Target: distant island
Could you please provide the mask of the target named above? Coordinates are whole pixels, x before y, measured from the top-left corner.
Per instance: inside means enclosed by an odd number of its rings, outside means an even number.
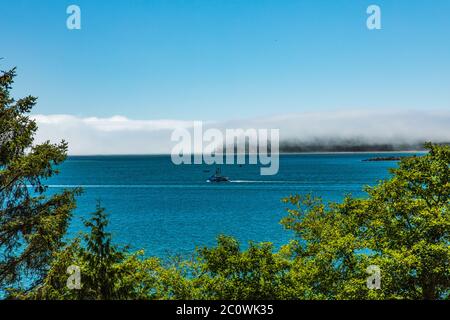
[[[391,156],[387,157],[378,157],[361,160],[364,162],[369,162],[386,161],[399,161],[403,159],[401,158],[408,158],[405,156]]]
[[[373,153],[384,152],[426,152],[426,149],[424,148],[425,142],[409,143],[395,143],[395,142],[388,144],[369,142],[359,139],[334,139],[316,138],[309,141],[305,141],[293,139],[279,141],[279,152],[282,154],[305,153],[333,153],[364,152],[369,152]],[[403,157],[383,157],[371,159],[367,159],[366,161],[399,161]],[[235,142],[234,149],[234,153],[239,153],[239,148]],[[245,146],[244,150],[249,150],[249,144],[248,139],[245,142]],[[439,145],[450,145],[450,142],[442,142],[435,144]],[[230,147],[224,144],[221,150],[228,150]],[[267,147],[269,153],[271,150],[271,146],[270,143]],[[254,146],[255,150],[258,146]],[[218,149],[217,153],[221,153]]]
[[[320,139],[318,138],[311,141],[285,140],[280,142],[280,153],[295,153],[318,152],[422,152],[427,150],[424,147],[424,142],[410,143],[395,143],[395,142],[388,144],[382,143],[368,142],[361,139]],[[400,159],[385,159],[377,161],[395,161]],[[448,142],[436,143],[442,145],[450,145]]]

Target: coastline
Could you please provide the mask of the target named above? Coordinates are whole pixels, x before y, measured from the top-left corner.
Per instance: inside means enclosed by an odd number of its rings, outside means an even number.
[[[422,150],[405,150],[403,151],[327,151],[319,151],[315,152],[311,151],[307,152],[281,152],[277,154],[282,155],[324,155],[331,154],[329,155],[344,154],[401,154],[416,153],[425,154],[429,152]],[[172,156],[168,153],[154,153],[156,154],[148,153],[136,153],[134,154],[68,154],[68,157],[97,157],[120,156]],[[257,154],[255,153],[245,153],[247,155]],[[235,155],[242,155],[243,153],[235,153]],[[197,155],[199,154],[191,154],[191,156]]]

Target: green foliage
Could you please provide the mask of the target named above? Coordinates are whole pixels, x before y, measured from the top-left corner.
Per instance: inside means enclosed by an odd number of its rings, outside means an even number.
[[[198,250],[195,260],[184,264],[187,271],[182,268],[178,274],[173,268],[167,276],[163,277],[162,281],[165,285],[162,291],[166,293],[166,298],[179,299],[193,298],[198,299],[272,299],[283,298],[286,276],[289,269],[289,261],[274,253],[272,244],[268,243],[256,244],[251,243],[246,251],[241,250],[238,242],[231,237],[219,236],[217,248],[203,248]]]
[[[393,178],[373,188],[366,188],[370,198],[367,202],[368,210],[371,214],[367,222],[367,235],[370,246],[376,253],[373,260],[379,264],[387,278],[383,289],[384,297],[401,297],[413,299],[433,299],[448,298],[450,293],[450,249],[449,245],[450,235],[450,148],[427,144],[429,152],[426,156],[409,158],[401,162],[398,168],[392,170]]]
[[[0,77],[0,292],[8,287],[17,289],[21,287],[20,282],[23,277],[27,277],[29,285],[25,287],[31,288],[41,281],[47,272],[52,259],[53,252],[57,251],[63,244],[62,239],[66,231],[71,212],[75,205],[74,197],[80,190],[65,191],[50,197],[45,196],[46,187],[43,183],[44,180],[59,172],[54,168],[66,158],[67,144],[63,141],[59,144],[52,144],[48,142],[38,145],[33,145],[33,138],[37,129],[36,124],[28,115],[36,103],[37,99],[31,96],[16,100],[10,96],[10,92],[16,73],[14,69],[7,72],[1,72]]]
[[[111,234],[105,231],[108,223],[104,209],[99,204],[89,220],[85,221],[85,226],[89,229],[89,233],[83,235],[85,246],[81,240],[77,239],[56,254],[52,267],[42,286],[20,298],[37,299],[68,300],[72,299],[83,300],[103,300],[146,299],[156,298],[156,271],[159,267],[158,259],[144,259],[142,251],[129,254],[126,248],[122,249],[111,243]],[[69,289],[66,282],[69,278],[68,269],[71,265],[80,268],[80,281],[81,287],[77,289]]]
[[[296,287],[301,288],[298,297],[305,296],[310,298],[333,299],[439,299],[448,298],[450,293],[450,250],[449,244],[450,228],[449,198],[450,194],[450,147],[427,144],[429,152],[426,156],[408,158],[401,161],[398,168],[392,170],[392,177],[374,187],[367,187],[368,199],[354,199],[350,196],[346,197],[342,204],[331,203],[326,206],[321,200],[308,197],[291,196],[284,201],[294,206],[282,222],[286,228],[295,231],[298,240],[291,248],[295,261],[292,271],[292,277],[297,282]],[[365,281],[368,275],[364,272],[369,265],[378,265],[381,270],[382,284],[380,290],[368,290]]]

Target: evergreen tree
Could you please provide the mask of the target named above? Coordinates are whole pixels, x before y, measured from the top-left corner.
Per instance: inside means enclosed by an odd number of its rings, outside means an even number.
[[[33,139],[37,129],[36,123],[28,116],[38,99],[31,96],[15,100],[11,95],[11,90],[17,70],[13,69],[9,71],[0,73],[0,292],[7,288],[29,289],[34,287],[41,282],[47,271],[53,257],[52,253],[58,250],[63,244],[62,240],[67,228],[71,213],[75,206],[74,197],[80,190],[67,190],[51,196],[46,196],[45,180],[58,173],[56,166],[66,159],[67,145],[64,141],[58,144],[52,144],[48,141],[38,145],[33,145]]]
[[[89,228],[90,232],[85,235],[86,249],[81,252],[86,263],[86,267],[90,275],[84,278],[85,286],[92,289],[96,297],[102,300],[113,298],[114,288],[114,281],[118,280],[113,265],[124,259],[124,253],[118,250],[117,246],[111,244],[111,234],[105,231],[108,223],[104,208],[98,202],[97,207],[90,220],[85,221],[85,226]]]
[[[43,284],[26,295],[17,295],[16,298],[37,299],[68,300],[102,300],[151,299],[157,297],[157,271],[160,267],[157,259],[144,259],[142,251],[128,253],[127,248],[122,248],[112,243],[112,235],[107,231],[108,221],[104,208],[98,202],[96,210],[89,219],[84,222],[89,231],[83,235],[83,239],[76,239],[62,250],[55,252],[55,258],[50,270]],[[80,274],[80,288],[69,288],[66,283],[69,278],[68,269],[72,266],[79,268]]]

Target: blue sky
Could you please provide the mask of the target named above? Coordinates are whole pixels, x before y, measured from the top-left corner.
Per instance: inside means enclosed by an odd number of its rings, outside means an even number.
[[[81,117],[107,117],[119,115],[134,119],[192,119],[209,120],[247,118],[302,112],[347,109],[450,109],[450,1],[400,0],[391,1],[333,0],[166,0],[64,1],[0,0],[2,38],[0,52],[2,69],[17,65],[19,74],[15,88],[16,95],[31,94],[39,96],[39,103],[34,112],[41,114],[69,114]],[[82,30],[69,31],[66,27],[66,7],[71,4],[80,5],[82,12]],[[369,31],[366,27],[366,8],[371,4],[380,5],[382,12],[382,30]]]

